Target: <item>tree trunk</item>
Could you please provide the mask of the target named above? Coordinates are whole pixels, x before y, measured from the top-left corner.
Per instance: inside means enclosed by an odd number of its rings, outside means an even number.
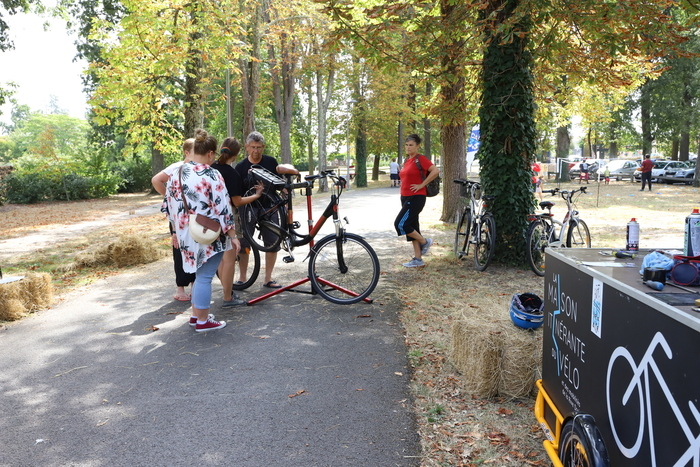
[[[398,136],[397,147],[398,145],[398,151],[397,162],[401,167],[403,164],[404,142],[405,137],[404,136],[404,126],[402,121],[399,121],[398,126],[397,132]]]
[[[690,142],[690,131],[692,123],[688,116],[693,114],[692,103],[692,98],[686,86],[683,97],[683,110],[684,108],[680,140],[679,155],[678,160],[685,161],[689,160]]]
[[[358,104],[358,111],[357,128],[355,142],[355,187],[367,187],[367,144],[366,119],[363,106]]]
[[[640,103],[640,113],[642,133],[642,155],[652,154],[653,136],[651,130],[651,99],[649,95],[649,80],[640,89],[641,94]]]
[[[380,162],[381,158],[379,154],[375,154],[374,161],[373,160],[372,179],[373,181],[377,181],[379,180],[379,176]]]
[[[159,150],[152,144],[151,147],[151,163],[152,175],[155,175],[162,171],[165,167],[164,161],[164,157],[163,153]],[[156,192],[153,189],[152,192]]]
[[[674,160],[678,160],[678,158],[680,142],[678,138],[674,138],[672,142],[671,150],[670,159]]]
[[[562,126],[557,128],[556,155],[556,159],[563,159],[568,157],[570,150],[570,143],[571,143],[568,126]],[[557,167],[558,173],[557,181],[568,181],[568,165],[563,164]]]
[[[534,94],[533,89],[533,59],[527,47],[527,40],[531,27],[531,18],[526,14],[515,20],[511,27],[520,34],[509,34],[510,28],[502,29],[512,18],[519,5],[519,0],[489,0],[487,8],[482,12],[482,17],[487,21],[485,35],[487,41],[482,62],[482,78],[483,86],[482,99],[479,111],[482,142],[478,155],[481,162],[481,180],[485,193],[496,197],[489,207],[498,226],[495,258],[500,262],[525,264],[525,231],[528,225],[527,217],[534,207],[535,201],[531,188],[531,164],[534,159],[536,143]],[[503,34],[508,34],[508,40],[504,39]]]
[[[308,106],[307,113],[307,125],[310,135],[313,122],[313,109],[312,105],[313,99],[312,87],[310,82],[307,82],[306,90]],[[307,138],[308,171],[309,175],[314,174],[314,159],[313,152],[314,142],[314,138],[309,135]]]
[[[429,118],[426,115],[423,119],[423,151],[425,156],[432,161],[433,160],[432,156],[431,133],[431,123]],[[429,99],[432,93],[432,85],[429,81],[426,85],[426,99]]]
[[[260,24],[263,16],[264,2],[257,2],[255,12],[252,16],[252,21],[249,26],[247,36],[243,39],[250,44],[250,59],[239,59],[239,67],[241,71],[241,84],[243,100],[243,127],[242,142],[244,145],[247,135],[255,130],[255,107],[258,97],[260,78],[260,61],[261,55],[260,51],[261,37]]]
[[[195,47],[202,34],[196,31],[190,34],[190,43],[191,48],[188,52],[189,56],[185,64],[185,83],[183,100],[184,112],[184,134],[185,138],[194,137],[195,131],[202,121],[203,111],[201,100],[200,84],[202,77],[203,61],[201,57],[201,52]],[[193,10],[193,24],[197,25],[196,14]]]
[[[284,33],[281,38],[280,53],[281,57],[277,59],[275,46],[270,43],[268,50],[271,72],[276,119],[280,133],[280,159],[283,164],[292,164],[291,145],[291,138],[292,114],[295,86],[296,59],[293,59],[295,43],[288,41],[289,37]]]
[[[328,71],[326,82],[326,94],[323,93],[323,80],[324,82],[323,70],[320,69],[316,71],[316,96],[318,105],[318,159],[318,171],[327,170],[327,114],[331,101],[333,86],[334,88],[335,72],[334,67],[331,67]],[[324,192],[328,191],[326,179],[321,179],[318,188],[319,192]]]

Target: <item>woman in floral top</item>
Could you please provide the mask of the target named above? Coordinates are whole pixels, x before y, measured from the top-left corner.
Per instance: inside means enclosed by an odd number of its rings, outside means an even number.
[[[237,251],[241,248],[239,241],[236,237],[233,214],[229,195],[223,179],[218,171],[210,167],[216,156],[217,140],[202,129],[197,129],[195,135],[195,140],[191,161],[183,164],[180,170],[173,174],[168,181],[166,188],[166,200],[169,219],[175,229],[177,241],[182,255],[184,272],[197,274],[192,290],[192,301],[193,315],[190,320],[190,324],[195,326],[197,332],[219,329],[226,325],[225,321],[217,322],[209,313],[212,291],[211,283],[223,256],[223,252],[232,248]],[[218,220],[222,230],[222,235],[210,245],[199,244],[189,235],[189,214],[202,214],[210,218]],[[189,210],[186,212],[182,198],[183,191],[186,197]]]

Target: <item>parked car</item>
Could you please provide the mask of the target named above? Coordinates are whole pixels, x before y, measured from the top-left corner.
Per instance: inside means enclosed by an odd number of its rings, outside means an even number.
[[[695,172],[696,160],[691,160],[693,161],[688,161],[688,167],[683,169],[679,169],[679,170],[675,172],[674,179],[674,183],[681,182],[689,185],[693,183]]]
[[[589,166],[589,179],[594,180],[601,164],[601,161],[593,159],[586,160]],[[574,180],[579,178],[581,173],[580,166],[581,162],[577,162],[570,166],[569,171],[569,176],[570,180]]]
[[[667,168],[675,168],[679,164],[683,163],[679,161],[663,160],[656,160],[653,167],[651,176],[653,181],[658,181],[658,177],[663,177],[665,173]],[[641,181],[641,169],[636,169],[634,176],[636,181]]]
[[[607,167],[610,172],[610,178],[615,180],[620,181],[624,179],[632,179],[634,175],[635,170],[639,167],[639,163],[632,160],[615,159],[608,162]]]

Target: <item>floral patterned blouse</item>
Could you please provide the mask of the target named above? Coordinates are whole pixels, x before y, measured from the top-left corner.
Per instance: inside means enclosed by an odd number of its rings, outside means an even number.
[[[175,230],[183,260],[183,270],[188,273],[193,273],[212,256],[232,248],[228,236],[221,236],[210,245],[201,245],[189,236],[189,214],[201,214],[219,221],[223,234],[235,227],[230,199],[224,181],[219,172],[208,165],[189,162],[181,165],[182,169],[173,171],[166,185],[166,195],[162,211],[166,213]],[[187,199],[189,212],[185,212],[182,196],[183,191]],[[180,175],[182,180],[182,191],[180,187]]]

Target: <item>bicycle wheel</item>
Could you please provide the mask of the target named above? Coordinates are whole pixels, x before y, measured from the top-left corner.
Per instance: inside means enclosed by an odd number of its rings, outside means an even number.
[[[238,278],[234,280],[233,287],[234,290],[243,290],[249,288],[257,280],[260,270],[260,252],[254,248],[249,246],[243,249],[244,251],[239,252],[235,269],[238,274]],[[240,273],[242,264],[245,271],[244,275]],[[242,253],[246,253],[246,255],[242,255]]]
[[[360,301],[368,297],[378,283],[380,268],[378,257],[370,245],[360,236],[353,234],[345,233],[341,239],[334,234],[322,238],[310,251],[309,268],[308,273],[314,291],[330,302],[337,304],[352,304]]]
[[[548,246],[550,233],[552,228],[550,224],[538,218],[530,223],[526,235],[526,255],[530,268],[539,276],[544,276],[545,272],[545,248]]]
[[[474,255],[475,263],[475,268],[479,271],[483,271],[487,269],[494,255],[496,242],[496,228],[495,221],[490,213],[486,213],[481,217],[478,228],[477,226],[478,237],[476,240]]]
[[[455,234],[454,251],[455,256],[459,259],[461,259],[468,254],[469,240],[470,230],[472,221],[471,210],[469,207],[465,207],[460,216]]]
[[[587,415],[579,415],[568,421],[562,428],[558,456],[564,467],[609,467],[610,464],[606,448],[601,435],[591,416]]]
[[[567,235],[567,240],[566,244],[568,248],[591,248],[591,239],[589,230],[587,224],[581,219],[572,219]]]
[[[642,446],[646,424],[646,405],[642,380],[643,376],[635,362],[631,353],[625,347],[619,347],[612,352],[608,365],[606,380],[606,399],[608,418],[610,429],[618,449],[628,458],[634,458],[639,452]]]
[[[243,234],[253,248],[265,252],[279,251],[279,246],[285,234],[285,208],[279,195],[275,192],[263,192],[262,196],[254,201],[239,208],[239,212],[242,226]],[[244,196],[248,196],[255,192],[252,188]]]

